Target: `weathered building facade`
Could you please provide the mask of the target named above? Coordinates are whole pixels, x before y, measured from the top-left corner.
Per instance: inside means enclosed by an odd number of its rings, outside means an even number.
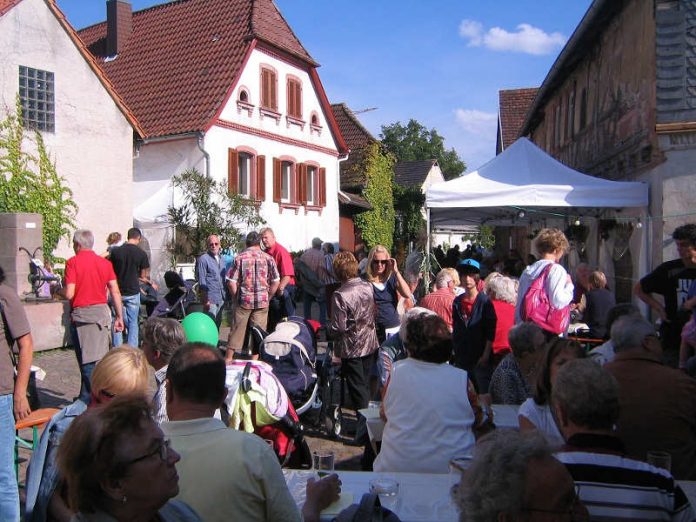
[[[604,239],[604,256],[612,259],[618,277],[617,286],[626,285],[662,261],[677,257],[670,236],[674,228],[684,223],[696,221],[696,175],[696,37],[691,29],[696,21],[696,2],[689,0],[595,0],[547,75],[528,113],[521,132],[562,162],[579,171],[607,179],[646,181],[650,187],[650,204],[646,212],[632,214],[621,210],[594,216],[608,219],[590,224]]]

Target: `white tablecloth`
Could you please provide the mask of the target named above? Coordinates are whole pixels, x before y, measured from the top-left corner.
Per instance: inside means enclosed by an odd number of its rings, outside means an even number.
[[[458,512],[451,498],[450,492],[453,484],[458,482],[460,476],[453,474],[382,473],[337,471],[342,483],[342,492],[354,503],[359,503],[364,493],[368,493],[370,480],[380,477],[388,477],[396,480],[400,483],[398,500],[393,510],[403,522],[445,522],[458,520]],[[306,471],[284,470],[285,478],[293,497],[300,507],[304,502],[305,494],[304,487],[308,478],[314,475],[312,471]],[[321,521],[330,521],[335,516],[336,512],[322,512]]]
[[[492,407],[494,414],[494,419],[495,425],[499,428],[511,428],[515,429],[519,428],[518,414],[519,406],[515,405],[509,405],[493,404]],[[359,410],[359,413],[365,417],[369,436],[372,442],[381,441],[385,424],[379,416],[379,408],[366,408]]]

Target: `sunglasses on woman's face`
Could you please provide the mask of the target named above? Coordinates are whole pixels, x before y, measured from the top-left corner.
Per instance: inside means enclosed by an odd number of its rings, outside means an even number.
[[[372,263],[374,265],[387,265],[388,261],[389,260],[373,260]]]

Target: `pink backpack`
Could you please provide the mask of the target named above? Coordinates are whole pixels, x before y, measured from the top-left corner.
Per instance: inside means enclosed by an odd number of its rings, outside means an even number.
[[[550,271],[554,263],[549,263],[543,270],[541,274],[532,282],[526,293],[522,304],[521,315],[523,321],[532,322],[536,324],[543,329],[555,334],[560,334],[566,332],[569,324],[570,312],[570,307],[568,306],[559,309],[552,306],[548,295],[546,291],[546,282]]]

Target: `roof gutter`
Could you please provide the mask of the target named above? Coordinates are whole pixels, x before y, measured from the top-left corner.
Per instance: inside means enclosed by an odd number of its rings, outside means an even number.
[[[563,78],[562,71],[566,64],[581,44],[586,34],[595,24],[601,13],[609,7],[615,7],[617,3],[621,3],[614,0],[594,0],[552,66],[538,91],[536,96],[531,106],[527,112],[524,123],[518,135],[523,136],[528,135],[533,129],[537,122],[537,113],[553,90],[560,78]],[[610,5],[615,1],[615,5]]]
[[[205,165],[205,173],[204,173],[206,177],[210,177],[210,156],[208,152],[204,149],[203,144],[205,133],[201,132],[196,133],[198,138],[197,141],[197,147],[202,153],[204,157]]]

